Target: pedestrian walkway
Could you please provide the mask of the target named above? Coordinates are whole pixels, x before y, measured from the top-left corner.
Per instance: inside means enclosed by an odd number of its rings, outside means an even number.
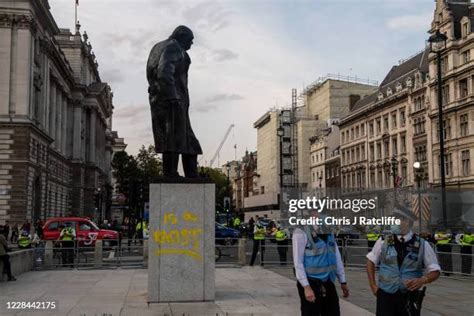
[[[299,315],[299,299],[294,281],[271,271],[258,267],[245,267],[241,268],[216,268],[216,302],[194,303],[147,304],[147,269],[86,270],[73,270],[28,272],[18,277],[18,281],[0,283],[0,315],[80,315],[84,316],[105,315],[138,315],[142,316],[151,315],[214,315],[253,315],[257,316],[278,315]],[[46,311],[14,311],[5,309],[8,301],[44,302],[49,301],[55,301],[58,309]],[[355,316],[374,315],[357,306],[341,299],[341,314]]]

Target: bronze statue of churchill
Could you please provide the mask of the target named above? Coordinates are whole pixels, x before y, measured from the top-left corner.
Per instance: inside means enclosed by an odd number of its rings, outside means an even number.
[[[182,156],[182,160],[185,177],[190,178],[198,177],[197,166],[197,155],[202,153],[201,146],[192,129],[189,116],[188,70],[191,63],[190,57],[186,51],[190,49],[194,38],[193,33],[187,26],[178,26],[169,38],[154,45],[149,56],[146,69],[149,86],[148,90],[156,152],[163,154],[163,172],[165,177],[170,178],[180,177],[177,170],[180,153]]]

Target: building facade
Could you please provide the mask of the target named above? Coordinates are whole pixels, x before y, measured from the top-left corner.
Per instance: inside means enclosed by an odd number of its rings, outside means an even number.
[[[357,102],[346,117],[340,121],[342,187],[347,188],[359,187],[373,189],[400,187],[414,187],[418,179],[422,188],[438,187],[440,183],[438,106],[437,99],[437,63],[435,54],[426,49],[391,69],[375,93]],[[443,123],[444,128],[446,183],[448,189],[473,187],[474,174],[472,170],[472,153],[474,146],[474,98],[474,64],[470,59],[471,51],[474,46],[473,22],[474,10],[469,1],[447,1],[437,0],[433,21],[429,32],[433,34],[438,29],[448,37],[446,48],[443,52],[441,64],[443,80],[442,100],[443,104]],[[421,178],[417,179],[413,166],[414,162],[420,162],[422,169]]]
[[[98,64],[86,34],[81,36],[78,25],[74,34],[67,29],[59,29],[53,17],[47,0],[18,0],[14,1],[2,1],[0,12],[0,99],[0,224],[7,222],[16,223],[54,216],[81,215],[93,218],[104,218],[107,204],[111,193],[110,185],[111,177],[110,166],[113,140],[112,131],[112,93],[108,84],[101,81],[98,70]]]

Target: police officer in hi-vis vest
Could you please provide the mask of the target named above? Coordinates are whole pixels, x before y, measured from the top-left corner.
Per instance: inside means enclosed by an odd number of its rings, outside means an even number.
[[[336,278],[339,280],[344,297],[349,297],[349,290],[347,286],[343,264],[336,240],[333,234],[326,230],[318,226],[305,226],[294,230],[292,238],[292,244],[294,265],[297,282],[297,287],[300,298],[301,306],[301,315],[306,316],[336,316],[340,315],[339,301],[334,282]],[[320,216],[317,212],[312,212],[311,216],[315,217]]]
[[[372,250],[367,256],[367,269],[369,284],[373,293],[377,297],[376,316],[411,316],[420,315],[422,301],[425,289],[420,290],[423,286],[436,280],[440,274],[440,268],[434,251],[428,242],[412,232],[412,227],[417,218],[409,209],[401,205],[397,205],[394,210],[393,215],[401,220],[401,224],[391,226],[391,233],[377,240]],[[379,266],[379,272],[378,285],[375,280],[375,274],[376,266]]]
[[[266,233],[266,228],[264,227],[259,219],[256,224],[254,228],[253,239],[253,248],[251,258],[250,266],[253,266],[255,262],[256,257],[259,250],[260,248],[260,265],[263,266],[264,264],[265,241]]]

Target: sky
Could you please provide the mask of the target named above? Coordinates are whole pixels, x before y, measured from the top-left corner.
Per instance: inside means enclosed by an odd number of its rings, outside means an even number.
[[[126,151],[135,155],[141,146],[153,144],[153,138],[145,72],[148,54],[154,44],[167,38],[178,24],[191,27],[195,35],[194,45],[189,52],[192,62],[189,72],[190,111],[192,125],[205,153],[200,159],[200,165],[208,165],[230,125],[235,125],[214,165],[242,157],[246,150],[256,150],[257,136],[252,124],[270,108],[287,106],[291,103],[291,89],[296,88],[300,92],[304,86],[329,73],[381,81],[393,65],[415,54],[424,48],[435,5],[433,0],[225,0],[219,1],[175,0],[80,0],[78,10],[81,32],[86,30],[98,61],[101,80],[110,84],[114,94],[113,129],[118,131],[128,145]],[[74,0],[49,0],[52,13],[59,27],[74,29]]]

